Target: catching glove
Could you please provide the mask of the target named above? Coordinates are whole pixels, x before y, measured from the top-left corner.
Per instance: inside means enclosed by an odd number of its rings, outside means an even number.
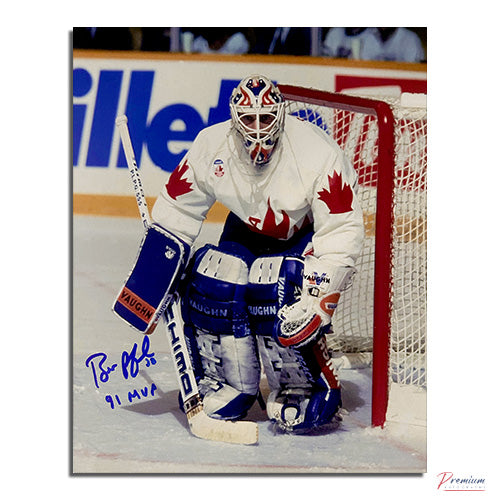
[[[290,305],[283,306],[278,312],[278,318],[275,329],[275,335],[279,344],[285,347],[291,346],[301,347],[315,340],[329,329],[332,317],[340,298],[341,293],[351,285],[355,269],[351,267],[340,267],[328,272],[317,257],[307,256],[305,262],[302,293],[298,301]]]

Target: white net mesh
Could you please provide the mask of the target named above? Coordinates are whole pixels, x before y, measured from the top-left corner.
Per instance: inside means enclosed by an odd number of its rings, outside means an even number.
[[[403,107],[398,99],[384,99],[392,107],[395,123],[395,165],[393,211],[392,302],[390,344],[390,379],[396,383],[426,386],[426,202],[427,144],[427,125],[426,108]],[[378,125],[376,116],[355,111],[349,111],[292,100],[287,103],[288,112],[315,123],[335,139],[343,149],[354,166],[359,175],[359,188],[358,197],[363,208],[365,225],[365,238],[362,251],[356,265],[358,270],[353,286],[343,294],[334,317],[333,332],[329,337],[329,345],[332,349],[347,353],[373,351],[374,279],[377,182],[378,178]],[[376,217],[387,217],[386,213]]]

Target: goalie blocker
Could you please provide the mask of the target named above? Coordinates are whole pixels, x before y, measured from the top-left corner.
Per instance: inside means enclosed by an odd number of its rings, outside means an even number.
[[[147,229],[140,246],[137,258],[129,275],[119,293],[113,305],[113,311],[129,325],[145,335],[153,332],[168,303],[172,298],[176,285],[186,266],[189,255],[189,246],[181,240],[157,224],[152,224]]]

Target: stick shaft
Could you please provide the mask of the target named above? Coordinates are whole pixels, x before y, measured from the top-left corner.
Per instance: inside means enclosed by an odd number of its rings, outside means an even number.
[[[140,213],[141,219],[145,228],[149,227],[151,224],[151,220],[138,168],[130,136],[128,125],[128,121],[127,116],[123,115],[116,118],[116,125],[119,131],[126,159],[128,167],[131,177],[138,208]]]
[[[255,444],[258,439],[258,425],[253,422],[235,422],[216,420],[208,417],[203,411],[203,407],[183,329],[179,298],[175,297],[167,307],[166,313],[162,316],[167,320],[166,324],[169,337],[169,344],[183,404],[191,432],[199,438],[232,443],[245,444]],[[123,115],[116,118],[116,126],[118,127],[132,181],[137,204],[145,230],[151,225],[151,220],[129,133],[127,116]]]

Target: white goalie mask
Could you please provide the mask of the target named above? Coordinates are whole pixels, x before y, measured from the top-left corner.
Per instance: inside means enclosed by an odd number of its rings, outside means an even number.
[[[258,75],[245,77],[233,91],[230,100],[230,108],[233,125],[253,166],[259,170],[268,163],[278,142],[284,126],[284,99],[280,91],[268,78]]]

